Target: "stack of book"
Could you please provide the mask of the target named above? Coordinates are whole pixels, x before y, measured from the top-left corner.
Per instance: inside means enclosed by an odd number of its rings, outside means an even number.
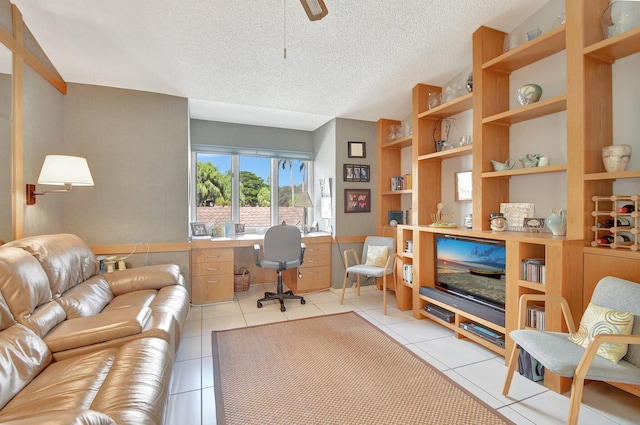
[[[527,259],[523,259],[521,265],[521,279],[531,282],[546,284],[545,273],[545,260],[540,258],[529,258]]]
[[[525,325],[528,327],[532,327],[541,330],[545,330],[545,309],[544,305],[530,305],[527,309],[527,313]]]
[[[411,174],[405,174],[402,176],[395,176],[391,178],[391,190],[393,191],[404,190],[408,190],[412,189],[412,178]]]
[[[408,283],[413,283],[413,265],[411,264],[404,264],[403,267],[403,280]]]

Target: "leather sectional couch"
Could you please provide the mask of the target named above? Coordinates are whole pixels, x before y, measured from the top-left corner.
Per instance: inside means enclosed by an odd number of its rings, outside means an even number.
[[[0,423],[16,425],[39,424],[163,424],[172,366],[189,306],[189,299],[178,265],[158,265],[100,274],[95,257],[89,248],[79,237],[68,233],[24,238],[0,246]]]

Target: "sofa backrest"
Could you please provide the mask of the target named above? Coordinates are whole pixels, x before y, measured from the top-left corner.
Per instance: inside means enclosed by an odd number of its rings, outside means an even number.
[[[632,334],[636,335],[640,335],[640,283],[638,283],[609,276],[601,279],[597,284],[591,299],[592,303],[597,305],[619,311],[634,313],[634,322]],[[622,358],[640,368],[640,345],[629,344],[627,354]]]
[[[86,280],[97,273],[97,265],[95,256],[88,246],[78,236],[71,234],[56,234],[50,235],[32,236],[7,243],[5,246],[20,248],[28,252],[38,260],[48,277],[53,298],[57,298],[68,289]]]
[[[52,295],[47,275],[37,260],[29,253],[19,248],[4,246],[0,246],[0,290],[11,314],[16,321],[24,325],[36,333],[39,337],[44,337],[48,332],[65,318],[64,310],[52,300]]]
[[[5,300],[0,293],[0,410],[45,368],[52,362],[52,355],[44,341],[28,328],[15,322],[13,317]]]

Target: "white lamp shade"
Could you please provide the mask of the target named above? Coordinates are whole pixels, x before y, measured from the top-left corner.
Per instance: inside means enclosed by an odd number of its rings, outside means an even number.
[[[53,185],[64,185],[69,184],[73,186],[94,186],[94,182],[91,175],[86,159],[81,157],[58,155],[46,155],[38,180],[38,184]]]

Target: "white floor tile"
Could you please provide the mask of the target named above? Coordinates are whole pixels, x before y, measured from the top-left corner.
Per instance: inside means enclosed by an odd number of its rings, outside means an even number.
[[[202,358],[202,368],[201,375],[202,389],[206,388],[213,387],[214,383],[213,370],[213,362],[211,356],[207,356]]]
[[[202,390],[202,425],[217,425],[216,416],[216,409],[214,391],[213,387],[209,387]]]
[[[198,357],[199,358],[180,361],[175,361],[172,375],[170,393],[174,394],[197,390],[200,390],[202,386],[202,358]]]
[[[450,368],[454,368],[482,361],[487,360],[493,357],[482,351],[474,349],[479,345],[467,340],[458,339],[453,336],[433,339],[416,343],[416,346],[428,353],[433,357],[439,359]]]
[[[452,331],[444,327],[425,319],[426,320],[417,320],[394,323],[389,325],[387,327],[411,343],[417,343],[417,342],[440,338],[452,335]]]
[[[166,415],[165,425],[183,425],[187,424],[192,425],[200,425],[201,423],[202,406],[201,399],[201,390],[197,390],[184,393],[176,394],[169,397]]]
[[[201,344],[202,336],[196,336],[194,337],[186,337],[181,339],[179,347],[176,356],[176,361],[183,361],[183,360],[199,358],[202,356],[201,349]]]
[[[210,335],[211,331],[215,331],[233,329],[243,327],[245,327],[247,324],[243,315],[240,314],[236,315],[210,318],[202,320],[202,335]]]

